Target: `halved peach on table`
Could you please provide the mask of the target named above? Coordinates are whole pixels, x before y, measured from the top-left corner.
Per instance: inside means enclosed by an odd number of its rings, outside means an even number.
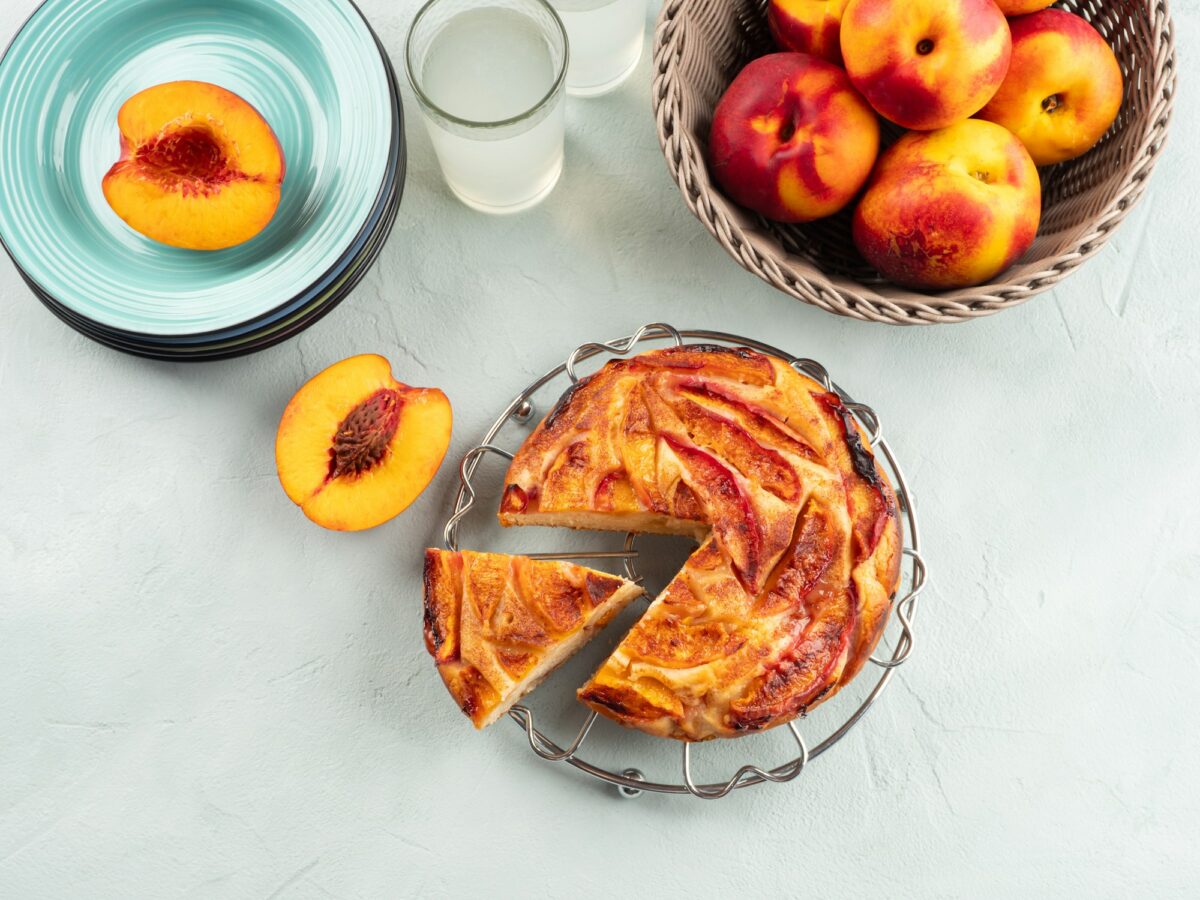
[[[280,422],[276,442],[276,463],[280,481],[288,497],[313,521],[331,530],[362,531],[386,522],[407,508],[430,484],[448,449],[452,427],[451,405],[442,390],[411,387],[394,379],[387,359],[370,354],[351,357],[328,368],[307,382],[287,405]]]
[[[130,227],[149,238],[171,246],[195,250],[219,250],[245,243],[263,230],[276,213],[286,172],[284,153],[271,127],[253,106],[230,91],[206,82],[178,81],[154,86],[127,99],[117,117],[121,138],[121,158],[103,178],[103,191],[110,206]]]

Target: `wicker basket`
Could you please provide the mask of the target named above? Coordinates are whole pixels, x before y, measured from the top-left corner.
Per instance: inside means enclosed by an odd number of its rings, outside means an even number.
[[[951,323],[982,317],[1019,304],[1053,286],[1101,248],[1143,192],[1166,137],[1174,98],[1176,65],[1173,28],[1165,0],[1066,0],[1058,5],[1087,18],[1114,47],[1127,83],[1124,104],[1112,129],[1097,147],[1078,159],[1043,170],[1043,218],[1037,240],[1024,257],[995,282],[968,289],[932,294],[909,291],[884,282],[857,254],[850,237],[850,212],[800,227],[771,222],[740,207],[723,196],[709,178],[706,155],[712,112],[721,94],[746,62],[774,49],[766,27],[765,0],[666,0],[655,31],[653,96],[660,141],[670,170],[691,209],[738,263],[782,291],[830,312],[865,320],[897,324]]]

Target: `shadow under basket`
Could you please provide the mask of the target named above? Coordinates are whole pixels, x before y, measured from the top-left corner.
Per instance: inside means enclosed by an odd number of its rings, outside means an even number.
[[[829,219],[802,225],[776,224],[726,199],[709,177],[707,151],[712,113],[723,92],[747,61],[776,50],[767,29],[765,0],[666,0],[655,32],[653,100],[660,141],[670,171],[691,210],[740,265],[787,294],[835,314],[890,324],[929,324],[958,322],[979,318],[1022,303],[1053,286],[1102,247],[1141,196],[1165,141],[1173,107],[1176,73],[1174,30],[1165,0],[1067,0],[1056,5],[1089,20],[1115,50],[1125,81],[1125,96],[1116,122],[1097,146],[1078,159],[1042,169],[1043,215],[1037,240],[1020,261],[989,284],[940,293],[912,291],[887,283],[858,255],[851,238],[852,207]]]

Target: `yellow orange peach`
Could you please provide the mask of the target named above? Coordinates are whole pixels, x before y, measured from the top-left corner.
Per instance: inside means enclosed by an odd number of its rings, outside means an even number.
[[[260,233],[271,220],[279,204],[286,167],[283,151],[271,128],[255,108],[234,93],[206,82],[176,81],[149,88],[126,100],[118,114],[122,155],[103,179],[103,191],[110,206],[129,226],[149,238],[171,246],[197,250],[218,250],[244,243]]]
[[[867,179],[878,154],[879,124],[874,112],[854,89],[843,70],[814,56],[797,53],[777,53],[755,59],[741,71],[715,108],[710,144],[713,176],[734,201],[779,222],[805,222],[831,215],[848,205]]]
[[[283,489],[311,520],[329,529],[345,531],[365,530],[387,521],[408,507],[433,479],[449,446],[453,416],[449,401],[439,389],[413,388],[394,379],[387,359],[369,353],[341,361],[313,377],[295,394],[283,413],[276,438],[276,466]]]
[[[780,50],[808,53],[834,63],[841,64],[840,27],[842,15],[849,0],[770,0],[768,7],[768,25]]]
[[[854,216],[853,238],[861,253],[880,273],[898,284],[924,290],[939,290],[970,286],[988,281],[1014,263],[1034,241],[1040,220],[1041,187],[1037,170],[1021,142],[1001,126],[973,118],[935,132],[909,132],[883,154]]]
[[[1094,27],[1077,15],[1055,8],[1012,19],[1013,55],[1008,76],[979,117],[1004,125],[1022,140],[1037,165],[1047,165],[1078,157],[1094,146],[1107,131],[1120,111],[1124,89],[1122,71],[1113,51]]]
[[[842,17],[840,40],[845,67],[854,85],[880,114],[904,128],[934,131],[977,113],[998,89],[1008,69],[1011,47],[1008,24],[993,0],[851,0]]]

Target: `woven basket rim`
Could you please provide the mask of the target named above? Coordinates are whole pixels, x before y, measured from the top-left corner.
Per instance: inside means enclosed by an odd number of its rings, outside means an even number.
[[[847,277],[828,273],[782,246],[774,236],[747,226],[748,214],[713,187],[693,180],[688,171],[707,171],[706,149],[682,128],[676,127],[684,104],[683,88],[677,75],[686,31],[683,18],[687,10],[706,0],[666,0],[659,14],[653,40],[652,100],[660,144],[669,170],[691,211],[741,266],[789,295],[837,315],[890,324],[930,324],[969,321],[1014,307],[1053,287],[1099,251],[1141,198],[1151,174],[1163,150],[1173,114],[1177,79],[1175,32],[1167,0],[1149,0],[1144,4],[1151,24],[1153,63],[1149,109],[1124,127],[1139,129],[1136,156],[1127,163],[1118,189],[1067,250],[1045,260],[1047,264],[1020,277],[1003,277],[984,285],[941,293],[922,293],[887,284],[864,284]]]

